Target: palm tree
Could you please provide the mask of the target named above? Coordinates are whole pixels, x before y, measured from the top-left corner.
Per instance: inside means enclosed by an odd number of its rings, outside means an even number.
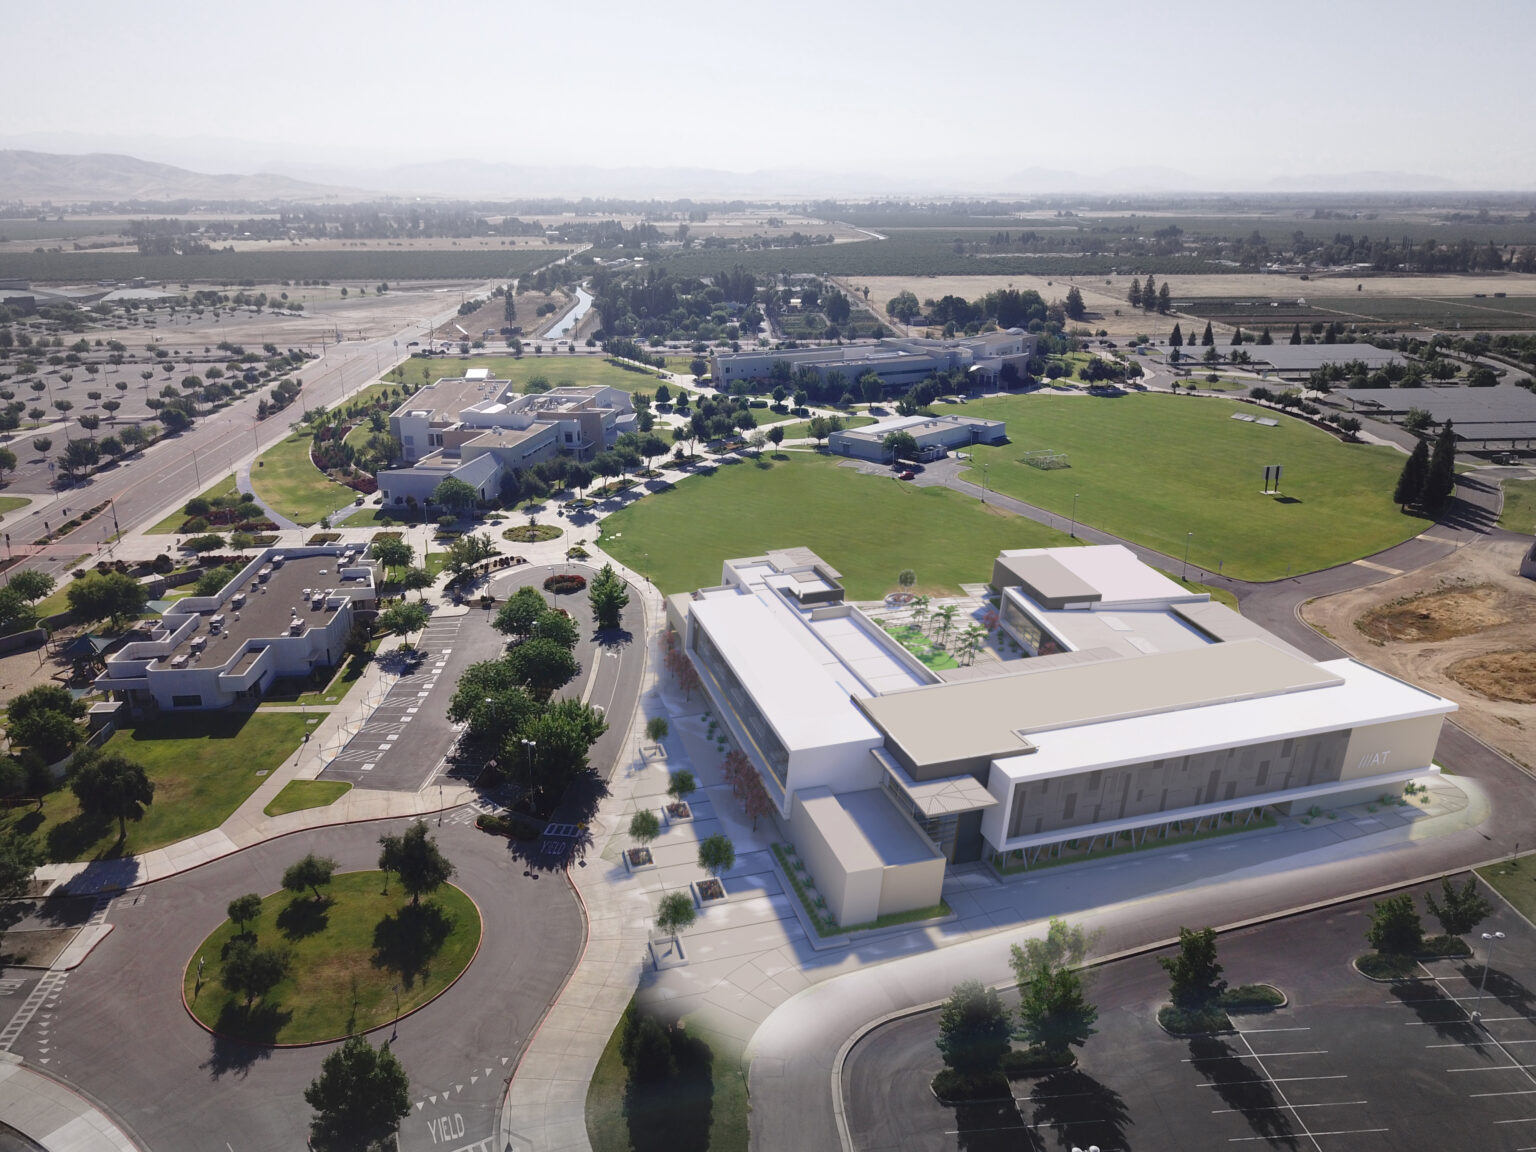
[[[967,664],[973,664],[976,657],[984,643],[987,630],[977,623],[972,623],[966,627],[960,641],[960,651]]]
[[[923,623],[929,613],[930,598],[925,595],[919,595],[912,601],[911,610],[912,623],[922,631]]]
[[[958,610],[957,606],[950,604],[942,607],[934,613],[934,618],[938,632],[938,643],[942,647],[953,626]]]

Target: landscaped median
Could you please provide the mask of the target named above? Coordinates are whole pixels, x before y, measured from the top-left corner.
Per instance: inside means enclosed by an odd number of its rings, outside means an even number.
[[[311,891],[281,891],[261,899],[258,911],[241,926],[227,920],[206,938],[190,958],[184,976],[183,996],[188,1010],[202,1026],[222,1036],[265,1045],[317,1044],[380,1027],[423,1006],[451,986],[474,959],[481,937],[481,917],[472,900],[458,888],[444,884],[429,899],[415,905],[398,882],[388,884],[382,871],[335,874],[318,900]],[[245,949],[248,940],[256,951],[286,955],[286,974],[268,989],[243,995],[231,987],[229,966]]]
[[[331,480],[316,467],[309,455],[313,437],[307,430],[290,436],[261,456],[251,473],[252,489],[267,508],[302,525],[312,525],[356,501],[359,492]]]

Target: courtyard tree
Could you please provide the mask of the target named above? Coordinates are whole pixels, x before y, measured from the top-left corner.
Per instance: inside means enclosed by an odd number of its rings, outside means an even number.
[[[534,636],[515,648],[506,658],[518,681],[535,700],[547,701],[554,692],[575,678],[581,671],[582,666],[564,645],[555,640]]]
[[[904,591],[909,592],[916,582],[916,575],[913,569],[908,568],[901,570],[898,574],[897,581],[900,588]]]
[[[883,397],[883,382],[879,375],[872,371],[865,371],[856,379],[861,395],[866,404],[871,407],[879,403]]]
[[[882,442],[882,447],[894,461],[909,460],[915,460],[918,452],[918,446],[916,440],[910,433],[903,430],[898,430],[887,433]]]
[[[698,863],[710,876],[717,879],[734,865],[736,857],[734,846],[729,838],[717,832],[699,843],[698,854]]]
[[[968,980],[954,987],[952,994],[941,1009],[937,1045],[947,1068],[966,1084],[984,1083],[997,1077],[1003,1058],[1010,1049],[1011,1026],[1008,1012],[995,990],[985,987],[977,980]]]
[[[647,738],[653,742],[659,744],[669,735],[670,728],[668,720],[661,716],[652,716],[647,721],[645,729]]]
[[[461,515],[474,508],[479,498],[479,493],[472,486],[454,477],[447,477],[438,484],[432,492],[431,502],[448,508],[456,514]]]
[[[430,618],[430,613],[424,602],[419,600],[415,602],[402,602],[391,605],[378,618],[379,627],[387,634],[398,635],[405,639],[405,647],[410,648],[409,635],[425,628]]]
[[[403,593],[415,590],[421,593],[420,600],[424,600],[424,590],[434,585],[435,579],[426,569],[418,566],[411,566],[406,568],[399,574],[399,583]]]
[[[589,585],[589,602],[594,620],[599,630],[606,631],[618,629],[621,625],[623,609],[629,604],[629,595],[624,580],[618,576],[611,564],[605,564]]]
[[[139,615],[147,602],[147,588],[132,577],[121,571],[91,572],[68,586],[65,597],[72,612],[82,619],[88,621],[108,620],[112,627],[119,628]]]
[[[133,761],[119,751],[99,751],[95,749],[85,749],[75,757],[71,767],[70,786],[80,805],[81,811],[87,815],[117,820],[119,827],[119,842],[126,841],[126,822],[141,820],[145,810],[153,801],[156,786],[148,777],[143,766]]]
[[[782,424],[775,424],[769,428],[767,434],[769,441],[773,444],[776,450],[781,445],[784,438],[784,430]]]
[[[938,644],[943,648],[952,629],[959,610],[957,606],[952,604],[946,604],[935,611],[933,615]]]
[[[654,810],[647,808],[636,811],[632,816],[628,826],[628,833],[634,840],[643,845],[652,842],[660,833],[660,823],[658,815]]]
[[[400,536],[381,536],[374,537],[371,546],[374,558],[383,566],[386,572],[410,566],[414,559],[414,549]]]
[[[1457,936],[1470,933],[1493,912],[1493,906],[1478,892],[1476,876],[1469,876],[1464,886],[1458,889],[1448,877],[1442,877],[1442,894],[1439,902],[1433,893],[1427,893],[1425,899],[1429,912],[1438,920],[1444,933]]]
[[[447,569],[456,576],[465,572],[477,564],[496,555],[496,547],[488,537],[478,534],[468,534],[455,540],[448,546],[446,564]]]
[[[264,949],[257,947],[253,938],[241,935],[232,940],[223,959],[220,971],[220,983],[232,993],[243,996],[245,1008],[249,1011],[257,997],[261,997],[281,983],[288,974],[291,962],[289,952],[280,948]]]
[[[534,624],[542,614],[548,610],[548,602],[534,585],[521,585],[498,611],[493,621],[493,627],[504,634],[524,638],[531,633]]]
[[[288,867],[282,876],[282,888],[300,894],[307,889],[313,892],[317,903],[324,898],[320,890],[322,886],[329,885],[337,865],[334,859],[310,853]]]
[[[262,900],[258,893],[247,893],[230,901],[226,909],[227,918],[238,926],[240,936],[245,935],[245,925],[260,914]]]
[[[663,896],[659,902],[655,925],[659,935],[675,937],[677,933],[692,926],[698,917],[692,898],[689,893],[682,891],[674,891]]]
[[[667,794],[672,797],[674,801],[686,802],[688,797],[697,789],[696,779],[692,771],[687,769],[682,769],[671,774],[667,790]]]
[[[48,764],[60,759],[76,747],[83,735],[76,721],[87,711],[84,702],[75,700],[68,690],[54,684],[45,684],[26,690],[11,701],[7,712],[6,733],[12,744],[21,745],[37,753]]]
[[[409,1079],[396,1056],[386,1046],[375,1050],[364,1036],[354,1035],[324,1059],[320,1075],[305,1089],[304,1099],[316,1112],[310,1124],[310,1146],[320,1152],[367,1152],[388,1145],[399,1129],[400,1121],[410,1113]]]

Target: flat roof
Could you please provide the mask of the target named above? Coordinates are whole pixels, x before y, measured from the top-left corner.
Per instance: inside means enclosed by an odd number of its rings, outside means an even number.
[[[928,861],[936,858],[937,852],[895,808],[890,799],[877,788],[836,794],[825,787],[798,790],[795,795],[846,873],[866,872],[874,869]]]
[[[1254,361],[1268,364],[1280,371],[1309,371],[1326,364],[1341,364],[1354,360],[1362,361],[1374,368],[1404,361],[1402,356],[1394,350],[1382,349],[1367,343],[1348,343],[1301,345],[1279,343],[1271,345],[1258,345],[1246,344],[1242,347]],[[1202,353],[1197,349],[1192,353],[1186,350],[1180,361],[1186,363],[1197,359]],[[1217,350],[1225,354],[1225,347]]]
[[[392,415],[401,416],[413,413],[425,413],[430,421],[452,422],[458,420],[462,410],[485,401],[499,399],[511,385],[510,381],[488,378],[447,377],[405,398]]]
[[[1009,779],[1017,781],[1070,774],[1088,767],[1112,767],[1366,725],[1454,712],[1456,704],[1347,658],[1316,665],[1322,673],[1334,678],[1334,686],[1276,697],[1224,701],[1201,706],[1197,712],[1180,711],[1110,720],[1097,725],[1046,732],[1032,739],[1036,750],[1031,754],[997,758],[996,765]],[[1236,646],[1221,645],[1209,651]]]
[[[884,646],[868,630],[873,627],[851,612],[847,615],[810,619],[806,624],[872,692],[878,694],[931,684],[934,680],[910,668]]]
[[[915,765],[930,765],[1019,754],[1030,750],[1033,734],[1155,713],[1184,713],[1189,709],[1234,700],[1290,694],[1340,683],[1339,675],[1254,638],[1184,650],[1048,668],[1032,674],[1027,660],[1013,675],[943,685],[857,701],[857,705]]]
[[[1000,555],[1005,561],[1020,557],[1046,556],[1052,559],[1074,577],[1100,593],[1104,605],[1152,601],[1199,601],[1207,598],[1207,594],[1192,592],[1139,560],[1131,550],[1122,544],[1075,547],[1005,550]]]
[[[743,594],[732,592],[691,601],[693,620],[702,626],[789,751],[858,742],[877,742],[880,735],[849,698],[860,686],[828,650],[818,659],[813,638],[799,629],[787,629],[764,599],[775,593]]]
[[[961,813],[996,806],[999,802],[980,781],[968,774],[918,781],[913,780],[897,762],[881,750],[875,752],[887,772],[895,779],[904,794],[929,818]]]
[[[1494,387],[1474,388],[1463,385],[1409,389],[1371,390],[1370,397],[1382,405],[1382,411],[1397,412],[1418,408],[1428,411],[1437,423],[1450,418],[1461,432],[1464,425],[1499,425],[1536,423],[1536,394],[1509,383],[1502,383]],[[1356,393],[1346,392],[1343,396],[1354,397]]]
[[[1005,555],[999,558],[1002,567],[1019,580],[1026,595],[1037,603],[1046,604],[1052,601],[1065,602],[1095,602],[1103,599],[1103,595],[1095,585],[1089,583],[1063,564],[1053,555],[1044,552],[1027,555]]]

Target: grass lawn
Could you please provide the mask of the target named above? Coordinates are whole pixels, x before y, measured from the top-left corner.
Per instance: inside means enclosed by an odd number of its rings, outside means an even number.
[[[1536,918],[1536,858],[1526,854],[1518,863],[1506,861],[1476,869],[1476,875],[1496,890],[1527,919]]]
[[[885,630],[910,653],[926,666],[936,671],[959,667],[958,663],[952,655],[941,647],[929,640],[921,628],[916,625],[903,625],[899,626],[887,626]]]
[[[147,530],[146,534],[174,534],[187,517],[184,511],[178,509]],[[232,472],[229,476],[199,494],[201,498],[210,500],[235,494],[237,490],[236,479]]]
[[[324,685],[299,691],[305,683],[303,677],[276,681],[258,706],[258,710],[281,707],[305,706],[317,708],[329,708],[341,702],[366,669],[368,662],[349,657]],[[369,652],[376,651],[379,642],[376,638],[369,643]]]
[[[309,456],[311,437],[305,433],[297,433],[287,438],[263,455],[251,473],[253,489],[263,502],[281,514],[302,525],[308,526],[353,503],[359,494],[354,490],[333,482],[315,467]]]
[[[988,464],[990,487],[1066,517],[1075,509],[1080,521],[1182,559],[1188,540],[1190,566],[1248,580],[1271,580],[1347,562],[1402,542],[1429,527],[1428,520],[1403,515],[1390,498],[1404,457],[1386,446],[1348,445],[1300,421],[1275,413],[1277,428],[1230,419],[1234,412],[1254,410],[1231,401],[1133,393],[1112,399],[1042,395],[991,398],[970,402],[966,415],[1008,420],[1011,443],[996,447],[976,446],[973,461]],[[1019,463],[1025,452],[1039,449],[1067,452],[1071,467],[1045,471]],[[1284,498],[1261,494],[1263,464],[1284,466]],[[978,481],[974,467],[966,478]]]
[[[856,416],[843,415],[839,417],[845,430],[849,430],[875,423],[877,418],[862,415]],[[802,421],[790,425],[785,428],[785,439],[802,439],[810,437],[809,421]]]
[[[0,516],[27,506],[31,501],[25,497],[7,496],[0,496]]]
[[[666,594],[717,584],[723,559],[760,554],[768,549],[804,545],[842,572],[850,599],[874,600],[897,588],[896,577],[904,567],[916,570],[920,594],[955,594],[960,583],[986,582],[999,549],[1069,545],[1068,536],[942,488],[920,488],[883,476],[863,475],[826,457],[805,453],[786,454],[776,461],[766,452],[762,460],[719,469],[714,475],[686,478],[670,489],[646,497],[604,520],[602,546],[619,560],[652,578]]]
[[[1499,522],[1499,527],[1512,531],[1530,534],[1536,526],[1536,479],[1505,479],[1503,483],[1504,502]]]
[[[81,815],[77,801],[67,785],[46,796],[43,811],[15,809],[0,814],[0,823],[36,835],[52,862],[111,858],[148,851],[205,832],[221,824],[260,784],[262,777],[298,748],[306,724],[303,714],[259,714],[225,711],[188,713],[162,717],[159,722],[117,732],[105,746],[142,764],[155,787],[154,800],[139,823],[129,822],[126,843],[118,844],[116,821],[92,821]]]
[[[603,384],[627,391],[653,392],[664,381],[653,374],[619,368],[598,355],[536,355],[530,352],[519,358],[508,356],[478,356],[471,358],[436,357],[428,359],[414,359],[402,366],[405,381],[413,385],[461,375],[469,368],[488,368],[494,377],[517,382],[520,391],[534,376],[542,376],[552,387]],[[397,378],[390,372],[385,378],[393,382]],[[427,369],[426,378],[422,374],[423,368]]]
[[[702,1040],[710,1049],[707,1083],[701,1067],[692,1078],[681,1073],[670,1087],[669,1097],[656,1093],[647,1101],[645,1114],[636,1119],[652,1135],[642,1146],[656,1147],[655,1132],[669,1133],[668,1146],[680,1149],[708,1148],[712,1152],[747,1152],[749,1103],[740,1047],[727,1038],[704,1032],[695,1017],[683,1017],[686,1035]],[[621,1021],[607,1044],[589,1084],[585,1110],[587,1133],[593,1152],[633,1152],[627,1111],[628,1077],[619,1049],[623,1025]]]
[[[291,950],[290,975],[246,1013],[242,998],[232,996],[219,982],[220,960],[238,930],[230,920],[222,923],[191,956],[183,979],[186,1002],[200,1022],[222,1034],[262,1043],[299,1043],[337,1038],[386,1024],[396,1017],[396,983],[400,1015],[427,1002],[446,988],[467,967],[479,943],[482,922],[472,900],[457,888],[446,884],[414,910],[397,881],[384,895],[384,875],[376,870],[335,875],[318,902],[312,894],[281,891],[264,898],[259,917],[245,926],[263,948],[280,946]],[[199,986],[198,958],[207,961]]]
[[[344,781],[294,780],[284,786],[277,795],[263,810],[267,816],[278,816],[297,811],[329,806],[351,789],[352,785]]]

